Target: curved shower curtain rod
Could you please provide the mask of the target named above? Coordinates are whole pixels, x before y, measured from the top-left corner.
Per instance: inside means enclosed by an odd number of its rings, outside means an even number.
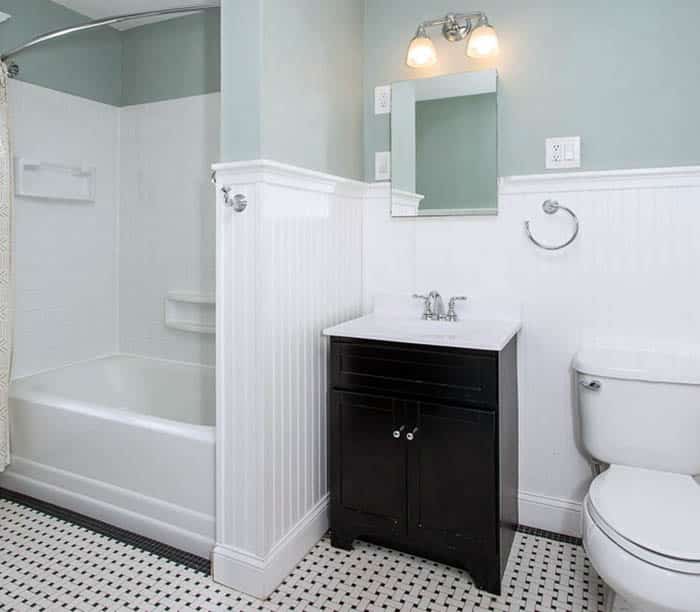
[[[9,59],[28,49],[40,44],[69,35],[80,32],[127,21],[180,13],[190,13],[201,12],[206,10],[220,8],[219,4],[210,3],[201,5],[187,6],[120,15],[96,19],[81,25],[78,25],[49,32],[35,38],[20,46],[0,55],[0,61],[5,62]],[[8,68],[9,75],[13,77],[19,73],[19,66],[13,62]]]

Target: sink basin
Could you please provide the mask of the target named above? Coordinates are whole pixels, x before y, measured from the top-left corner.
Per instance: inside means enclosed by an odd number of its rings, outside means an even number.
[[[521,321],[514,321],[467,319],[455,322],[441,321],[425,321],[421,319],[399,319],[372,314],[324,330],[325,336],[343,337],[439,346],[498,351],[502,350],[521,328]]]

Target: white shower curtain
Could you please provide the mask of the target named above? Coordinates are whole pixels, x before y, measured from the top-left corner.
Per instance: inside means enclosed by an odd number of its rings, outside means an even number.
[[[13,229],[13,202],[12,161],[8,105],[8,75],[6,65],[0,61],[0,472],[4,471],[10,460],[10,450],[8,401],[13,351],[13,312],[14,308],[13,289],[12,239]]]

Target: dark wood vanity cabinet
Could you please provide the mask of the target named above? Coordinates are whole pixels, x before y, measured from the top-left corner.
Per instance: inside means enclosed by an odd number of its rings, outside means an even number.
[[[480,588],[498,594],[517,523],[518,468],[516,346],[515,338],[501,351],[483,351],[404,344],[333,337],[331,343],[329,366],[329,466],[331,505],[331,537],[333,546],[350,549],[355,538],[362,538],[464,568]]]

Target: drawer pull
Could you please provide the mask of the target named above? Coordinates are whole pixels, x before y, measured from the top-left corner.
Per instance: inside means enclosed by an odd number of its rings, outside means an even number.
[[[415,438],[415,436],[419,430],[419,428],[415,427],[412,431],[406,434],[406,439],[409,441],[413,441]]]
[[[394,439],[398,439],[401,437],[402,433],[405,429],[405,425],[403,425],[398,429],[393,431],[393,437]]]

